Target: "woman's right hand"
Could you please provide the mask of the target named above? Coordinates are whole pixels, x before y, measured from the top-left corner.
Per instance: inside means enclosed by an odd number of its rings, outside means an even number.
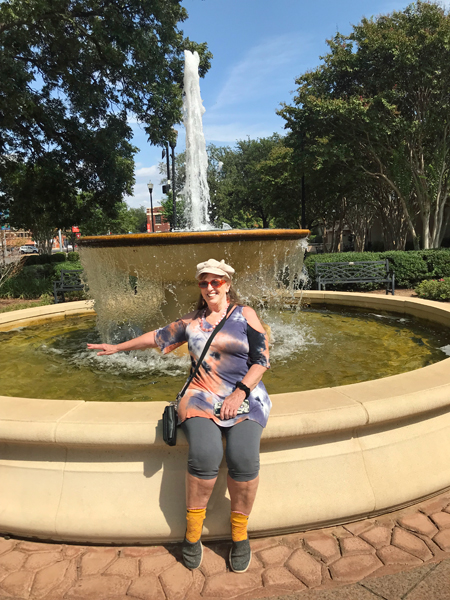
[[[111,355],[117,352],[118,352],[117,347],[116,345],[108,344],[87,344],[87,348],[90,350],[100,350],[102,351],[97,353],[98,356],[103,355]]]

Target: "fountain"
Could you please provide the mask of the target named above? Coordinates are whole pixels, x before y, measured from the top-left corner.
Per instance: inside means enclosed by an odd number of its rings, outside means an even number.
[[[183,192],[186,202],[186,218],[190,231],[177,231],[169,233],[116,236],[98,236],[86,237],[81,240],[81,258],[95,304],[99,325],[105,339],[111,341],[114,334],[124,323],[132,322],[145,331],[191,311],[199,293],[193,275],[197,264],[208,258],[215,257],[222,258],[234,266],[236,273],[235,284],[243,300],[251,305],[279,303],[281,295],[286,292],[292,295],[294,284],[301,276],[307,230],[256,229],[252,230],[217,230],[210,224],[208,215],[209,191],[207,180],[208,161],[202,123],[204,109],[201,98],[198,72],[199,54],[185,51],[183,118],[186,130],[186,182]]]
[[[450,358],[424,368],[386,378],[349,385],[270,395],[274,406],[261,443],[261,483],[251,520],[251,536],[293,531],[346,522],[392,510],[436,494],[450,486],[450,450],[447,442],[450,431]],[[162,402],[115,403],[78,400],[48,400],[0,396],[0,532],[43,539],[100,543],[157,543],[182,540],[184,533],[183,496],[187,445],[182,435],[174,448],[163,445],[161,429]],[[123,327],[131,313],[141,327],[179,314],[193,303],[191,277],[196,263],[209,257],[226,258],[240,274],[236,284],[249,303],[274,302],[286,290],[299,300],[293,284],[301,268],[301,241],[308,232],[291,230],[205,231],[202,217],[200,231],[86,238],[83,242],[83,259],[91,288],[102,291],[94,307],[105,336],[113,335],[107,320],[113,314],[114,327]],[[351,293],[304,292],[309,303],[364,308],[372,312],[389,311],[450,326],[450,307],[427,301]],[[34,323],[94,313],[92,303],[76,302],[0,314],[0,330],[8,331]],[[229,537],[225,471],[222,467],[205,522],[206,539]],[[102,295],[107,285],[115,291]],[[283,284],[286,275],[290,281],[286,289]]]
[[[207,181],[207,172],[208,160],[203,129],[202,117],[205,111],[201,100],[198,69],[199,65],[199,55],[185,50],[184,92],[183,107],[183,120],[186,131],[186,183],[185,188],[186,210],[186,218],[189,229],[196,231],[204,229],[210,229],[208,216],[209,194],[209,189]]]

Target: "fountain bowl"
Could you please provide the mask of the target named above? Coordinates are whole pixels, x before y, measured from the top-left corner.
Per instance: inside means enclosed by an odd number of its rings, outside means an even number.
[[[273,409],[261,443],[261,483],[250,522],[250,535],[254,537],[346,523],[397,509],[442,492],[450,486],[450,358],[424,368],[391,377],[340,387],[272,395]],[[0,533],[37,539],[89,543],[138,544],[177,542],[184,537],[184,476],[188,446],[181,432],[177,446],[169,448],[162,441],[161,417],[165,403],[115,403],[29,399],[0,396]],[[450,305],[416,299],[365,294],[310,291],[302,296],[311,304],[365,308],[370,311],[387,311],[419,318],[450,327]],[[94,312],[91,303],[75,302],[0,314],[0,330],[8,330],[34,323]],[[204,539],[229,538],[229,498],[226,491],[226,468],[222,465],[205,522]]]
[[[199,292],[194,276],[197,264],[211,258],[228,262],[236,271],[232,281],[244,303],[257,307],[264,297],[265,304],[277,303],[285,292],[292,293],[295,281],[301,276],[306,238],[310,230],[286,229],[269,229],[235,230],[224,230],[85,237],[80,240],[80,257],[92,297],[96,299],[97,324],[104,340],[113,343],[115,334],[123,325],[131,322],[142,330],[151,330],[163,323],[171,322],[194,309],[193,299],[198,298]]]
[[[257,273],[263,267],[265,276],[268,270],[277,270],[285,263],[289,264],[300,259],[300,269],[302,264],[304,248],[299,248],[299,241],[309,236],[310,230],[288,229],[263,229],[241,230],[226,230],[200,231],[100,236],[86,236],[79,241],[83,256],[93,251],[96,261],[108,263],[112,260],[121,271],[139,274],[146,270],[151,272],[152,279],[165,283],[170,282],[191,281],[195,272],[196,264],[214,256],[229,259],[239,277],[249,271]]]

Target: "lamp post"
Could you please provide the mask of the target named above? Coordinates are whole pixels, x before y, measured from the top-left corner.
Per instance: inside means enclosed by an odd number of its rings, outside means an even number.
[[[304,230],[306,227],[306,199],[305,184],[304,161],[304,135],[302,131],[301,136],[301,149],[303,166],[303,170],[301,182],[301,225]]]
[[[149,191],[150,197],[151,217],[151,231],[154,232],[154,225],[153,210],[152,195],[153,187],[154,187],[152,182],[148,182],[147,186]],[[147,223],[147,231],[149,232],[150,230],[148,222]]]
[[[172,183],[173,205],[173,230],[175,230],[177,221],[176,208],[176,197],[175,188],[176,190],[175,181],[175,150],[178,132],[174,128],[172,131],[173,137],[169,140],[169,144],[171,149],[172,167]]]

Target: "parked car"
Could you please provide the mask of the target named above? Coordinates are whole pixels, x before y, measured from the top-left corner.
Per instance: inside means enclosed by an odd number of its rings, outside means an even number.
[[[29,244],[28,245],[24,245],[20,247],[20,253],[22,254],[35,253],[39,253],[38,250],[38,249],[35,245]]]

